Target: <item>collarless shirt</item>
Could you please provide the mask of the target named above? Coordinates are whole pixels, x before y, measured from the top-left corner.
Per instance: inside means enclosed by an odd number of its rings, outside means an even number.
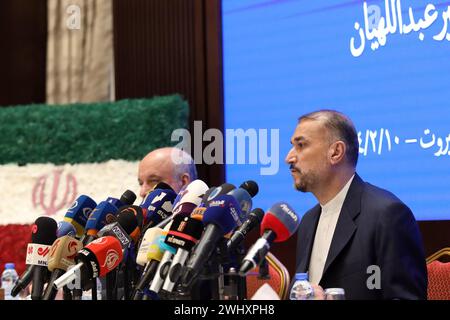
[[[346,184],[333,199],[324,205],[321,205],[321,213],[315,235],[309,267],[309,281],[314,284],[318,284],[321,280],[325,264],[337,222],[345,199],[352,181],[353,181],[354,175],[353,175]]]

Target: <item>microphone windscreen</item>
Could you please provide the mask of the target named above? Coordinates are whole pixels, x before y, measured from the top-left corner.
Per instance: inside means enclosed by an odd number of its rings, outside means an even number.
[[[123,202],[118,199],[113,197],[108,197],[105,201],[111,204],[117,208],[121,207],[125,205]]]
[[[166,189],[159,189],[151,192],[147,195],[141,204],[140,207],[147,209],[147,215],[148,225],[152,226],[157,224],[172,214],[173,202],[176,197],[176,193],[172,190]]]
[[[146,263],[151,260],[155,260],[160,261],[162,257],[163,253],[159,247],[159,238],[163,233],[163,229],[155,227],[153,228],[149,228],[145,233],[142,239],[138,252],[136,259],[136,262],[138,265],[145,266]]]
[[[265,230],[270,230],[274,231],[277,236],[274,242],[282,242],[287,240],[294,233],[295,233],[299,225],[300,221],[298,216],[291,206],[284,202],[278,202],[273,205],[267,212],[264,217],[261,223],[261,236]]]
[[[89,217],[91,213],[98,204],[91,198],[85,195],[80,195],[75,201],[68,210],[64,217],[64,220],[72,224],[75,228],[77,232],[77,236],[81,237],[85,230],[85,226]]]
[[[44,217],[44,216],[36,219],[32,227],[32,243],[39,244],[47,245],[51,246],[56,239],[57,229],[57,224],[55,220],[49,217]]]
[[[76,235],[76,230],[74,226],[70,223],[66,221],[61,221],[57,223],[57,238],[59,238],[67,235],[68,236],[75,237]]]
[[[132,205],[136,199],[137,198],[136,194],[132,191],[130,190],[126,190],[122,195],[120,199],[119,200],[126,205]]]
[[[259,188],[256,182],[252,180],[248,180],[241,184],[239,187],[240,188],[247,190],[251,197],[253,197],[258,193],[259,189]]]
[[[101,201],[97,206],[90,215],[85,228],[89,235],[96,235],[96,233],[106,225],[112,223],[116,221],[116,215],[118,210],[117,207],[106,201]]]
[[[127,234],[132,238],[134,242],[137,242],[139,238],[141,233],[141,229],[139,228],[138,221],[136,217],[132,211],[123,211],[119,213],[117,217],[117,221]]]
[[[196,219],[189,217],[178,215],[174,217],[174,218],[169,231],[166,237],[165,242],[175,247],[183,249],[189,251],[195,246],[202,235],[204,227],[202,222]]]
[[[177,204],[180,204],[188,202],[189,203],[194,203],[197,207],[201,202],[203,197],[208,190],[208,185],[207,187],[206,183],[199,179],[193,181],[184,188],[179,194],[180,198]],[[174,209],[176,208],[174,205]]]
[[[228,193],[232,190],[236,188],[233,184],[225,183],[220,186],[213,189],[209,189],[205,194],[202,200],[202,203],[204,203],[204,206],[207,207],[210,201],[221,195],[227,194]]]
[[[120,208],[119,209],[119,215],[123,212],[130,212],[136,217],[139,228],[142,229],[144,224],[144,209],[141,207],[133,205],[127,205]]]
[[[185,202],[186,203],[182,203],[177,206],[176,211],[175,209],[173,213],[174,215],[189,216],[197,207],[197,205],[193,203]]]
[[[88,244],[85,248],[94,254],[97,260],[100,269],[99,276],[102,277],[117,267],[123,258],[122,247],[118,239],[112,236],[106,236],[97,239]]]
[[[262,221],[265,214],[263,210],[260,208],[256,208],[249,214],[252,216],[256,218],[259,223],[261,223],[261,221]]]
[[[237,188],[229,192],[228,195],[230,195],[234,197],[238,203],[241,210],[241,214],[240,218],[242,222],[243,221],[247,219],[248,214],[252,208],[252,199],[250,195],[245,189],[241,188]]]
[[[56,269],[60,269],[65,271],[72,265],[76,262],[74,260],[77,253],[83,246],[81,242],[70,236],[64,236],[55,240],[55,241],[50,249],[50,254],[48,260],[48,267],[49,271],[53,271]]]
[[[163,235],[159,237],[158,242],[159,246],[162,251],[168,251],[173,254],[176,254],[177,249],[173,247],[165,242],[166,236],[167,235]]]
[[[208,207],[205,211],[203,215],[203,223],[205,227],[209,224],[214,224],[220,228],[224,234],[226,234],[233,230],[237,226],[242,224],[240,217],[240,210],[239,205],[235,199],[235,198],[229,195],[222,195],[217,197],[209,203]]]
[[[160,182],[153,188],[152,192],[154,190],[160,189],[164,189],[174,191],[172,187],[168,184],[164,182]]]

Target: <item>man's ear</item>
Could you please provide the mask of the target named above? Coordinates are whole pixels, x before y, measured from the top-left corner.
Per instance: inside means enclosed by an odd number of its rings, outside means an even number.
[[[181,177],[182,187],[183,187],[189,184],[191,181],[190,177],[188,173],[184,173],[184,175],[183,173]]]
[[[329,151],[329,158],[331,162],[332,165],[336,165],[336,164],[340,163],[345,156],[346,150],[346,144],[342,141],[336,141],[330,146]]]

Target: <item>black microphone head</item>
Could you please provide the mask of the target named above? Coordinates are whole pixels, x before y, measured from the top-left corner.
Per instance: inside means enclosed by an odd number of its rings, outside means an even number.
[[[166,189],[174,191],[172,187],[166,183],[164,182],[159,182],[153,189],[153,190],[160,189]]]
[[[137,198],[136,194],[132,191],[130,190],[126,190],[122,195],[120,199],[119,200],[124,204],[128,205],[132,205],[136,199]]]
[[[57,222],[53,219],[49,217],[44,217],[44,216],[36,219],[32,227],[32,243],[47,245],[52,245],[55,240],[56,240],[57,236]]]
[[[255,208],[250,214],[250,215],[255,217],[260,224],[264,216],[265,212],[260,208]]]
[[[144,220],[144,212],[142,207],[133,205],[126,205],[119,208],[119,215],[123,212],[131,212],[136,217],[138,225],[141,229],[143,228]]]
[[[124,210],[119,213],[117,217],[117,221],[127,234],[131,235],[132,232],[139,226],[137,217],[134,214],[134,213],[128,210]]]
[[[239,188],[245,189],[250,195],[252,197],[253,197],[258,193],[259,189],[259,188],[256,182],[252,180],[247,180],[249,181],[246,181],[239,186]]]

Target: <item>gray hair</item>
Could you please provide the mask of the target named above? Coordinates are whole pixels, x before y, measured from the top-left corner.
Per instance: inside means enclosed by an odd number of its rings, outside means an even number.
[[[174,174],[175,178],[179,179],[182,175],[186,173],[189,174],[190,180],[192,181],[197,179],[197,171],[195,163],[192,157],[186,152],[180,149],[177,149],[181,152],[177,152],[177,156],[178,158],[174,166]]]
[[[298,119],[299,124],[303,120],[317,120],[322,121],[324,125],[334,137],[342,141],[346,144],[346,158],[348,159],[349,163],[356,167],[359,153],[359,143],[357,133],[353,122],[344,114],[334,110],[323,109],[306,114],[302,116]]]

